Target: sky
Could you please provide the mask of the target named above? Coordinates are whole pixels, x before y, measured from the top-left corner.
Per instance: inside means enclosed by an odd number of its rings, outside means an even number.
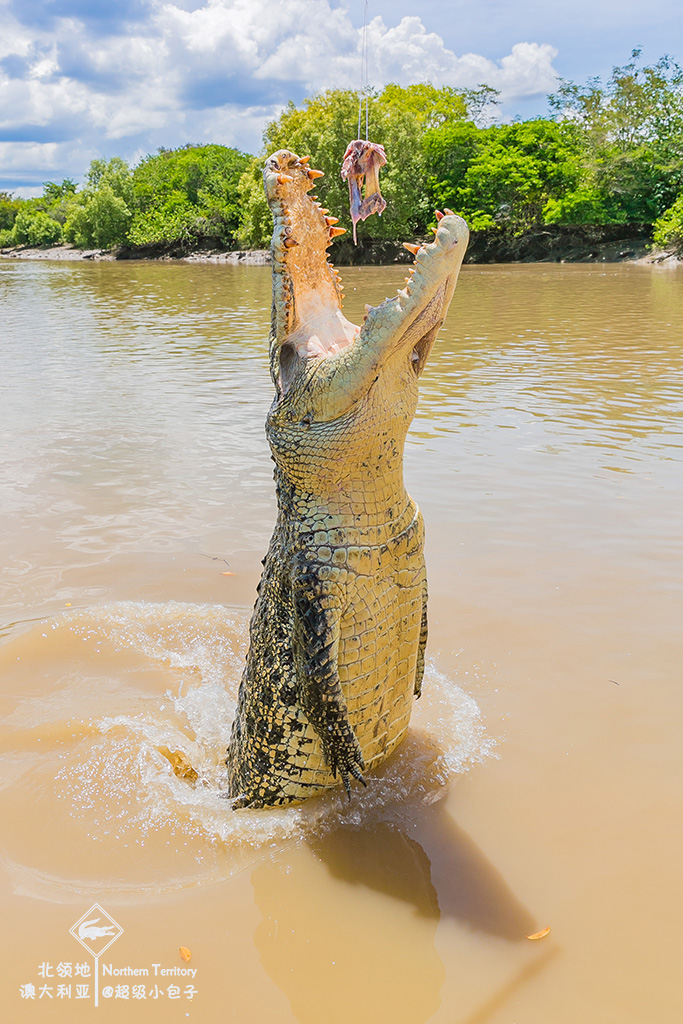
[[[279,114],[285,104],[327,88],[359,88],[361,72],[360,55],[365,3],[361,0],[0,0],[0,188],[22,196],[40,195],[43,181],[82,180],[91,159],[119,155],[133,163],[162,146],[215,142],[258,154],[264,125]],[[590,76],[608,77],[613,65],[626,63],[633,48],[641,46],[647,63],[667,53],[683,62],[683,11],[680,0],[499,0],[368,0],[368,81],[376,89],[392,81],[404,85],[427,80],[438,86],[474,87],[484,82],[500,90],[500,118],[542,116],[560,77],[582,82]]]

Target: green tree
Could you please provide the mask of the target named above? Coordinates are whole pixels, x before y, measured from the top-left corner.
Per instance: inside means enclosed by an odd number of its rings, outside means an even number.
[[[107,185],[113,194],[124,201],[129,207],[132,203],[133,195],[133,179],[131,170],[127,162],[119,157],[113,157],[109,160],[95,159],[91,163],[86,176],[86,183],[83,191],[87,194],[93,194]]]
[[[389,159],[380,176],[383,194],[387,200],[387,209],[381,217],[374,217],[358,226],[359,238],[384,239],[406,238],[425,231],[430,219],[427,197],[426,167],[422,145],[425,129],[461,120],[467,116],[471,106],[479,115],[483,102],[492,102],[494,91],[486,89],[468,91],[449,88],[438,89],[427,83],[405,87],[390,83],[384,90],[369,97],[369,139],[384,146]],[[291,102],[282,114],[265,128],[263,157],[246,171],[240,183],[242,210],[240,242],[250,245],[267,245],[272,229],[271,219],[265,203],[260,172],[265,156],[283,147],[311,158],[310,166],[322,170],[326,176],[315,184],[320,201],[340,219],[340,225],[350,230],[351,224],[348,209],[348,187],[340,174],[344,151],[358,131],[358,93],[348,90],[329,90],[306,100],[298,107]],[[361,119],[362,135],[365,127],[365,104]]]
[[[50,181],[43,183],[43,201],[49,205],[55,205],[66,197],[75,195],[77,190],[77,186],[74,180],[70,178],[66,178],[60,183]]]
[[[60,183],[50,181],[43,184],[43,195],[36,202],[39,208],[44,210],[53,219],[63,226],[76,206],[78,206],[80,201],[77,192],[77,186],[73,179],[66,178]]]
[[[176,150],[162,150],[146,158],[135,168],[132,179],[134,216],[130,230],[130,240],[135,244],[201,244],[208,240],[230,246],[234,241],[240,217],[239,181],[251,158],[238,150],[218,145],[195,146],[189,145]]]
[[[579,150],[576,131],[570,126],[559,125],[544,118],[480,129],[472,121],[445,125],[425,133],[424,152],[430,172],[429,179],[430,192],[435,205],[460,212],[475,230],[497,226],[519,232],[543,222],[546,206],[576,183],[579,175]]]
[[[61,240],[62,234],[61,226],[45,212],[27,204],[17,214],[12,231],[12,241],[16,244],[27,244],[40,247],[52,245]]]
[[[670,248],[679,253],[683,251],[683,194],[681,194],[668,210],[658,218],[654,225],[653,241],[655,246],[666,249]]]
[[[683,186],[683,69],[667,55],[651,65],[640,66],[641,50],[633,50],[629,63],[615,68],[604,86],[598,78],[591,78],[584,86],[564,80],[556,93],[549,97],[551,110],[560,122],[573,123],[580,132],[584,155],[580,189],[597,197],[597,205],[584,204],[585,216],[594,217],[600,209],[608,219],[619,222],[652,222],[670,206]],[[569,206],[578,214],[581,203],[569,201]]]
[[[273,230],[271,213],[266,200],[263,181],[263,158],[253,158],[247,169],[240,178],[238,186],[240,213],[240,221],[237,234],[240,244],[247,248],[260,248],[267,247]]]
[[[79,205],[73,208],[65,226],[64,233],[67,240],[84,249],[93,247],[107,249],[122,244],[126,241],[131,215],[129,208],[121,197],[115,194],[110,184],[106,183],[88,194],[84,205]]]
[[[618,214],[608,196],[595,185],[588,182],[579,182],[575,188],[566,191],[558,197],[549,198],[543,209],[543,218],[546,224],[589,224],[604,225],[609,223],[618,222]]]
[[[22,205],[22,200],[14,197],[13,194],[6,191],[0,191],[0,231],[8,231],[12,229],[17,215]]]
[[[474,89],[459,89],[447,86],[438,88],[428,83],[420,83],[403,87],[390,82],[378,96],[383,106],[394,107],[413,116],[421,129],[425,130],[454,122],[468,119],[477,124],[484,120],[487,112],[498,103],[498,91],[486,85],[482,85]]]
[[[132,176],[128,163],[119,157],[114,157],[107,161],[98,159],[91,162],[86,178],[86,183],[78,198],[79,202],[71,207],[63,229],[65,238],[80,248],[109,248],[125,243],[132,216],[130,205],[133,197]]]

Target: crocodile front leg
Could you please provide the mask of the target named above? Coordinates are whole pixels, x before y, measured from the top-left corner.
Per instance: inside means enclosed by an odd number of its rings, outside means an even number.
[[[293,652],[299,703],[320,738],[326,761],[335,778],[338,772],[350,798],[350,775],[365,785],[362,771],[365,766],[360,746],[350,722],[338,672],[338,658],[341,618],[345,601],[342,587],[320,576],[330,572],[330,566],[310,566],[307,570],[294,578],[292,586],[293,612]]]

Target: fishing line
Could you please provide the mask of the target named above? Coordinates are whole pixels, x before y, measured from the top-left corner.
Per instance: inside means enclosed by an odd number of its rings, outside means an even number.
[[[359,97],[358,128],[357,139],[361,138],[363,98],[364,94],[366,99],[365,108],[365,136],[366,142],[369,138],[369,76],[368,53],[368,0],[365,0],[364,7],[364,19],[361,50],[361,71]]]

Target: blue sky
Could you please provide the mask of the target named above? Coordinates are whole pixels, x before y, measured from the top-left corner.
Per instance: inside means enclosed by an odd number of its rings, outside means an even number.
[[[0,0],[0,187],[22,195],[38,194],[44,180],[81,179],[92,158],[120,155],[133,162],[159,147],[213,141],[258,153],[263,125],[291,98],[296,102],[322,88],[357,87],[360,75],[359,50],[364,11],[364,0]],[[633,47],[642,46],[647,62],[667,53],[683,61],[683,18],[680,0],[568,0],[458,0],[448,1],[369,0],[369,79],[376,88],[389,81],[470,87],[485,82],[500,90],[502,117],[527,116],[546,112],[545,95],[554,88],[558,75],[583,82],[590,75],[608,76],[612,66],[626,62]]]

